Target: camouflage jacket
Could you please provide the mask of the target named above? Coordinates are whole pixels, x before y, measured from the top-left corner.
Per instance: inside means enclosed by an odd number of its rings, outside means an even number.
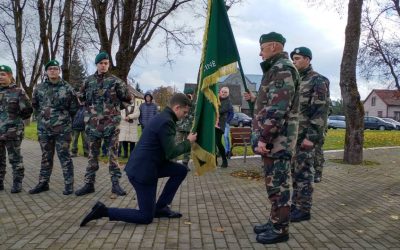
[[[32,103],[37,119],[37,127],[39,135],[53,135],[58,134],[69,133],[73,130],[71,128],[72,120],[78,110],[79,106],[75,91],[73,89],[67,82],[61,79],[57,83],[53,83],[47,79],[35,88],[32,99]]]
[[[87,78],[80,90],[79,97],[85,104],[86,108],[85,119],[86,131],[88,135],[99,138],[112,136],[119,125],[121,120],[121,110],[122,102],[130,102],[131,98],[126,85],[121,79],[107,72],[107,73],[100,75],[96,73]]]
[[[311,65],[300,72],[299,102],[300,107],[299,112],[299,127],[298,144],[301,144],[304,138],[316,143],[323,138],[323,136],[326,125],[330,102],[329,93],[329,80],[325,77],[314,71]]]
[[[194,101],[192,101],[192,105],[187,116],[184,119],[177,121],[176,126],[176,130],[180,132],[190,132],[192,128],[195,112],[195,105],[196,105]]]
[[[287,53],[283,52],[261,63],[263,72],[263,76],[256,100],[255,105],[255,116],[253,120],[253,128],[257,135],[259,140],[267,144],[267,148],[272,150],[265,156],[275,158],[284,158],[289,159],[293,154],[297,139],[298,123],[298,109],[299,111],[298,95],[299,75],[296,69],[288,57]]]
[[[33,110],[30,102],[24,90],[18,87],[14,83],[8,86],[0,86],[0,140],[18,140],[23,138],[24,129],[24,125],[23,120],[30,118]]]

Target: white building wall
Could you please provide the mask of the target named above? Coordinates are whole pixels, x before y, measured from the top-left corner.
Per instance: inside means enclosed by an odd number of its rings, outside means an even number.
[[[378,116],[378,112],[381,111],[382,111],[382,117],[387,117],[387,105],[373,92],[364,103],[364,110],[367,116]],[[372,106],[372,98],[375,97],[375,106]]]

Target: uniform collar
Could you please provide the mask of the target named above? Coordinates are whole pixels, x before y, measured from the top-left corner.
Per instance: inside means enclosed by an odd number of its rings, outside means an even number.
[[[311,63],[308,67],[300,71],[299,72],[300,76],[302,77],[306,75],[310,72],[314,70],[313,69]]]
[[[266,72],[280,59],[283,58],[287,59],[289,58],[287,52],[281,52],[264,61],[260,63],[260,65],[264,74]]]

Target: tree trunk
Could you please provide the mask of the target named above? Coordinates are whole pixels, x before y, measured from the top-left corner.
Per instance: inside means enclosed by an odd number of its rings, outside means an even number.
[[[364,123],[364,112],[363,105],[360,100],[360,96],[358,91],[357,84],[356,74],[357,58],[359,46],[361,30],[361,19],[363,0],[349,0],[348,9],[348,19],[345,34],[345,42],[342,60],[341,64],[340,81],[341,94],[343,99],[345,115],[346,115],[346,130],[344,151],[343,162],[350,164],[358,164],[362,163],[363,159]]]
[[[71,47],[72,41],[72,17],[73,1],[65,1],[64,10],[64,46],[63,50],[62,71],[62,75],[64,80],[68,82],[69,82],[70,70]]]

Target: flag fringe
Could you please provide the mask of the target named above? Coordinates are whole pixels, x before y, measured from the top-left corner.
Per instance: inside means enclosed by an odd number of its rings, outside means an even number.
[[[216,170],[216,155],[209,152],[205,150],[199,145],[195,142],[192,146],[191,157],[193,161],[195,168],[195,174],[199,176],[200,176],[209,171],[213,171]]]

